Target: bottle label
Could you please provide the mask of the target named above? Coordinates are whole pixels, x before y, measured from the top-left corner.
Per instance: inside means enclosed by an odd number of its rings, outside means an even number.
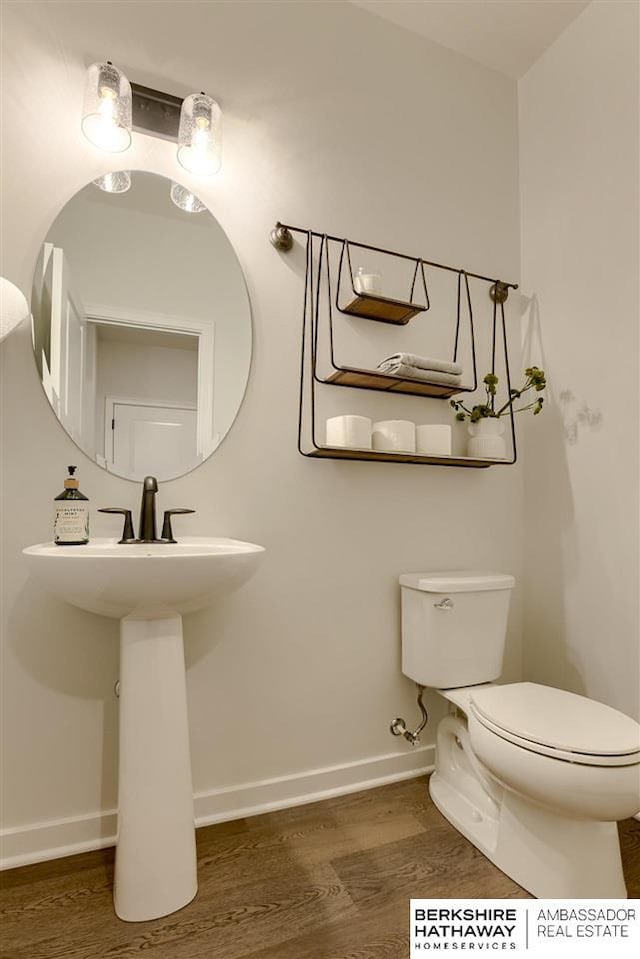
[[[74,501],[60,502],[55,504],[54,542],[59,544],[85,542],[89,541],[89,503],[82,501]]]

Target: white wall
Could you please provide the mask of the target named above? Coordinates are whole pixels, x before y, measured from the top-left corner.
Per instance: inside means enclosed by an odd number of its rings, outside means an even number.
[[[526,677],[587,694],[638,717],[640,711],[638,517],[638,361],[640,305],[638,287],[638,128],[639,106],[638,47],[638,4],[620,2],[592,3],[520,82],[520,147],[522,198],[522,290],[533,297],[525,321],[533,347],[532,359],[541,357],[550,379],[550,396],[543,416],[528,424],[526,487],[526,589],[524,649]]]
[[[400,673],[398,574],[403,571],[468,566],[521,573],[522,479],[520,467],[473,470],[305,460],[295,450],[303,262],[300,245],[287,258],[277,254],[266,239],[277,218],[518,281],[517,88],[504,77],[343,3],[191,4],[185,21],[184,4],[128,2],[118,16],[113,3],[6,4],[5,14],[3,172],[5,274],[28,291],[39,246],[59,208],[87,181],[116,166],[178,173],[172,145],[135,134],[131,152],[114,160],[90,147],[79,131],[84,69],[91,61],[107,55],[137,82],[183,94],[202,87],[221,99],[225,114],[224,171],[211,181],[182,179],[200,192],[234,244],[248,280],[254,320],[254,357],[246,398],[234,427],[212,459],[191,474],[161,487],[159,507],[192,506],[198,511],[182,523],[186,532],[245,538],[268,547],[262,568],[241,591],[185,622],[194,783],[198,792],[409,751],[389,735],[388,723],[395,715],[415,716],[414,688]],[[42,594],[23,568],[21,547],[50,538],[52,502],[77,451],[55,421],[38,383],[26,327],[4,344],[4,704],[5,820],[10,827],[91,814],[115,805],[117,623],[86,614]],[[451,416],[446,403],[335,390],[333,399],[379,415],[437,419]],[[139,488],[82,461],[82,487],[93,504],[138,508]],[[520,588],[513,597],[506,676],[518,676],[520,664]],[[484,366],[491,301],[478,285],[476,318]],[[93,512],[93,534],[114,533],[110,520]],[[510,327],[517,333],[517,309],[509,302]],[[381,763],[386,771],[401,768],[395,760]],[[59,841],[48,833],[33,846]],[[408,761],[423,766],[428,752]]]

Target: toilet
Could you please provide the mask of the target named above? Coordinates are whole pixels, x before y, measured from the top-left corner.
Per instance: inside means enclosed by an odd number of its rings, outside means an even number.
[[[409,573],[400,576],[402,611],[402,672],[421,686],[432,688],[449,702],[449,713],[437,727],[435,770],[429,781],[430,794],[438,810],[494,864],[535,897],[542,898],[626,898],[616,821],[635,815],[640,808],[640,725],[629,717],[601,703],[560,689],[528,682],[495,684],[501,673],[510,596],[516,581],[508,574],[469,571]]]

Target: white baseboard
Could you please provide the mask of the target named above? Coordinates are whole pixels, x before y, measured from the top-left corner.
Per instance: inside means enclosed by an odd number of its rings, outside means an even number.
[[[425,745],[404,753],[394,753],[292,775],[213,790],[194,797],[196,827],[224,821],[239,819],[373,788],[389,783],[414,778],[433,770],[435,745]],[[8,869],[94,850],[114,845],[117,826],[117,810],[110,810],[105,812],[43,822],[5,829],[0,834],[0,869]]]

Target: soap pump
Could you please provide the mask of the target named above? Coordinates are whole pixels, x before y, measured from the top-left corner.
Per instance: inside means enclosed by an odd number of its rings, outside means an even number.
[[[86,545],[89,541],[89,500],[79,489],[79,481],[74,476],[77,466],[68,466],[68,476],[64,482],[64,490],[55,499],[54,539],[55,545]]]

